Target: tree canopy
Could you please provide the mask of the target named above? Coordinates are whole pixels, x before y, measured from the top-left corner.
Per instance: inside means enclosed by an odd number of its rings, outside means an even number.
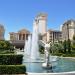
[[[0,50],[13,50],[14,48],[12,44],[8,41],[2,40],[0,40]]]

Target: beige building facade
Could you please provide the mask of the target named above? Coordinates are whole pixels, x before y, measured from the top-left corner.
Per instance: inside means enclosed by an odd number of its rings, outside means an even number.
[[[71,40],[73,40],[73,36],[75,35],[75,20],[67,20],[62,26],[62,41],[70,39]]]
[[[48,30],[47,29],[47,14],[43,13],[41,13],[37,15],[35,19],[35,22],[38,22],[36,24],[38,25],[39,35],[39,40],[43,40],[45,42],[49,42],[49,41],[53,42],[58,40],[59,42],[62,38],[62,32],[61,31],[51,30],[52,29]]]
[[[57,41],[61,41],[62,39],[62,32],[57,30],[51,30],[51,29],[47,31],[47,41],[56,42]]]
[[[8,33],[10,34],[10,42],[17,48],[22,48],[20,49],[24,48],[25,42],[27,39],[28,41],[28,35],[32,34],[26,29],[22,29],[17,32],[12,32]]]
[[[4,36],[5,32],[4,26],[1,24],[0,25],[0,40],[5,40]]]
[[[28,35],[30,35],[30,32],[28,30],[24,29],[21,29],[23,30],[19,30],[16,34],[15,32],[11,32],[9,33],[10,35],[10,40],[27,40],[28,39]]]
[[[43,35],[42,39],[44,42],[46,38],[46,42],[53,42],[62,41],[62,32],[61,31],[53,30],[49,29],[46,34]]]
[[[47,30],[47,14],[43,13],[38,14],[35,18],[35,22],[37,19],[37,23],[40,36],[41,35],[45,34]]]

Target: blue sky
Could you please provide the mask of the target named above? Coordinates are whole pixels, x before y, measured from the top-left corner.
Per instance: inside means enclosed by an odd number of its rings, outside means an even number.
[[[48,17],[47,28],[50,29],[48,28],[58,30],[61,24],[63,24],[65,20],[71,19],[75,19],[75,0],[0,0],[0,24],[3,24],[5,28],[5,38],[8,39],[8,36],[9,32],[16,32],[21,29],[23,28],[27,28],[28,30],[32,31],[33,21],[35,17],[38,13],[43,12],[48,14]]]

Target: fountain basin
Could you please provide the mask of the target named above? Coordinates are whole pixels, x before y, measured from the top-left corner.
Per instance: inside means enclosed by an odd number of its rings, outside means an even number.
[[[50,62],[52,64],[52,69],[51,68],[46,69],[42,67],[42,64],[43,62],[40,61],[40,62],[29,62],[29,63],[28,62],[27,63],[25,62],[22,63],[25,64],[27,68],[27,71],[28,73],[40,73],[40,74],[38,74],[39,75],[43,73],[45,74],[48,75],[49,72],[49,75],[52,75],[53,74],[53,75],[61,75],[61,73],[72,73],[73,72],[74,73],[75,72],[75,59],[72,59],[72,58],[59,58],[59,60],[56,61]],[[65,75],[65,74],[62,74]],[[50,73],[52,73],[50,74]],[[56,73],[56,74],[55,73]],[[37,75],[37,74],[36,74]],[[67,74],[68,75],[68,74]],[[74,75],[75,75],[75,74]]]
[[[71,71],[73,72],[67,72],[55,73],[28,73],[28,75],[75,75],[75,71]]]

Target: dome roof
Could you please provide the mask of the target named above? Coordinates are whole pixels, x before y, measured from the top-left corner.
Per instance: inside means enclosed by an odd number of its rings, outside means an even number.
[[[29,33],[31,32],[26,29],[22,29],[17,32],[19,33],[24,33],[31,34]]]

